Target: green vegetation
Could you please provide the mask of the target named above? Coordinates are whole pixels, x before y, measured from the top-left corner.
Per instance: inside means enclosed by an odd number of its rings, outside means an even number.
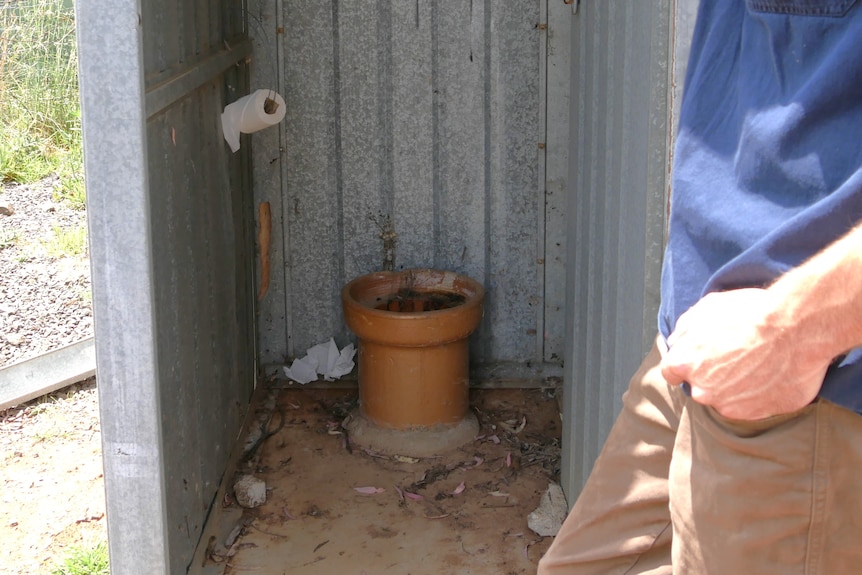
[[[57,195],[74,206],[83,207],[82,151],[77,73],[74,14],[69,0],[0,0],[0,181],[31,182],[56,172],[62,179]]]
[[[0,250],[4,249],[4,248],[13,246],[16,242],[18,238],[18,234],[13,230],[4,229],[0,229]]]
[[[77,292],[78,298],[85,303],[92,304],[92,289],[83,289]]]
[[[78,256],[86,253],[87,249],[87,230],[85,226],[76,227],[71,229],[65,229],[55,225],[53,226],[53,236],[45,245],[46,251],[51,257],[58,258],[66,256]]]
[[[75,547],[71,548],[62,565],[56,567],[51,571],[51,575],[110,575],[108,551],[107,546],[105,542],[101,542],[96,545],[84,548],[82,547]]]
[[[72,433],[68,431],[52,429],[54,430],[43,431],[35,433],[33,436],[34,442],[43,442],[48,443],[54,441],[66,440],[72,437]]]
[[[60,179],[59,186],[55,189],[54,196],[55,201],[66,201],[72,208],[83,210],[86,206],[85,187],[83,173],[83,153],[80,138],[76,143],[64,156],[58,170]]]

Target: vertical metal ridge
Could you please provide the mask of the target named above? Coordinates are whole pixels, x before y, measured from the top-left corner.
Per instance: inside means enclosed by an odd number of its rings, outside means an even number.
[[[337,244],[340,248],[336,250],[336,285],[340,286],[345,284],[345,267],[344,204],[343,148],[342,143],[342,112],[340,42],[339,0],[332,0],[333,68],[333,84],[334,162],[336,186],[336,222]],[[338,310],[340,300],[338,290],[334,290],[334,307]]]
[[[621,219],[627,216],[622,212],[619,199],[623,191],[622,155],[626,152],[626,143],[619,132],[626,106],[626,97],[631,85],[626,73],[627,44],[632,35],[620,33],[625,23],[624,7],[620,10],[620,3],[609,2],[606,6],[603,28],[605,32],[604,88],[611,111],[605,116],[604,147],[600,153],[604,169],[601,175],[604,218],[604,233],[602,243],[603,273],[602,292],[605,296],[603,303],[601,324],[603,339],[603,351],[618,349],[619,328],[621,324],[620,303],[621,294],[624,290],[620,288],[620,253],[628,247],[620,244]],[[617,393],[616,386],[613,393],[597,393],[597,407],[598,419],[596,428],[598,445],[602,445],[608,423],[615,419],[614,405]],[[617,384],[614,378],[616,370],[616,362],[604,361],[600,364],[600,381]]]
[[[432,224],[433,259],[433,265],[438,268],[442,266],[441,255],[441,204],[442,200],[441,179],[442,164],[440,134],[440,101],[439,92],[440,88],[439,73],[439,0],[432,0],[431,5],[431,74],[432,104],[431,108],[432,120],[432,202],[433,209]]]
[[[484,285],[486,290],[491,290],[493,282],[490,239],[492,232],[491,220],[492,216],[492,176],[491,172],[492,160],[492,75],[492,17],[491,8],[493,4],[493,0],[485,0],[483,9],[484,35],[482,40],[484,48],[484,56],[483,109],[484,141],[484,235],[485,239],[484,252]],[[482,331],[486,335],[482,340],[484,346],[483,357],[491,357],[493,349],[492,331],[489,327],[491,322],[491,314],[484,313]]]
[[[589,176],[586,193],[588,200],[588,233],[584,240],[587,264],[591,274],[588,278],[586,319],[586,344],[589,348],[584,378],[581,383],[586,389],[586,400],[588,408],[585,414],[584,439],[594,445],[598,440],[599,411],[594,390],[589,387],[589,382],[602,380],[601,361],[590,361],[591,358],[601,358],[605,352],[601,320],[603,315],[605,294],[600,287],[604,271],[604,260],[594,254],[595,246],[602,246],[604,242],[604,227],[599,224],[604,215],[601,190],[602,162],[596,147],[588,144],[599,141],[603,116],[597,112],[601,107],[600,101],[607,95],[601,94],[605,50],[594,50],[589,64],[589,76],[587,86],[589,97],[586,113],[589,119],[583,119],[588,128],[582,141],[588,158]],[[601,21],[602,12],[606,7],[603,3],[593,7],[595,24],[587,36],[597,45],[604,47],[607,41]]]
[[[233,220],[219,217],[232,202],[222,195],[226,193],[216,182],[215,171],[201,169],[199,176],[194,155],[188,155],[184,172],[199,177],[198,186],[187,186],[190,205],[206,205],[192,224],[198,228],[192,231],[193,244],[200,247],[195,255],[204,262],[203,269],[190,269],[190,296],[198,301],[202,311],[191,321],[194,325],[192,343],[195,359],[192,365],[190,379],[195,390],[205,389],[209,381],[225,381],[217,362],[200,361],[201,358],[213,357],[221,351],[214,341],[228,331],[219,320],[218,310],[232,310],[235,301],[220,300],[223,295],[218,285],[218,270],[228,277],[235,278],[235,273],[224,273],[224,268],[219,269],[219,264],[233,268],[233,258],[226,258],[220,263],[218,240],[224,238],[224,245],[236,245],[233,239]],[[183,436],[190,444],[207,445],[215,449],[225,447],[218,432],[223,422],[214,423],[212,419],[215,415],[225,413],[221,386],[211,386],[206,393],[192,392],[181,412],[187,416],[192,406],[194,417],[189,417],[186,425],[191,437]],[[193,507],[199,499],[210,501],[215,495],[214,486],[223,471],[217,467],[224,461],[211,451],[196,450],[195,453],[182,453],[183,459],[188,460],[188,469],[183,471],[184,479],[188,480],[191,493],[182,494],[186,506]],[[205,99],[206,88],[198,89],[200,107],[191,106],[188,100],[182,104],[183,123],[195,127],[201,133],[206,131],[205,109],[210,110]],[[186,543],[190,548],[182,563],[188,567],[204,525],[195,520],[185,526]],[[204,162],[207,157],[218,158],[217,153],[210,157],[208,146],[204,144],[201,156]],[[218,194],[216,201],[206,201],[213,192]],[[229,185],[226,194],[231,194]],[[212,232],[214,227],[218,234]]]
[[[585,386],[581,384],[581,368],[585,363],[586,350],[584,344],[579,341],[581,318],[579,307],[584,298],[584,283],[579,270],[583,269],[583,259],[578,230],[583,216],[579,201],[582,184],[583,171],[575,168],[583,164],[584,153],[579,141],[582,74],[584,68],[583,29],[581,22],[584,17],[582,12],[570,18],[572,27],[569,47],[570,81],[570,97],[568,109],[570,126],[568,143],[569,149],[567,172],[568,185],[565,191],[566,227],[566,243],[564,251],[566,258],[565,283],[565,328],[563,354],[563,373],[564,385],[562,397],[563,421],[561,443],[563,451],[567,456],[562,458],[560,479],[570,507],[581,486],[581,455],[584,449],[578,444],[582,441],[584,428],[581,407],[585,402]]]
[[[675,66],[674,53],[676,46],[675,37],[677,33],[676,20],[677,0],[669,0],[666,11],[656,13],[660,24],[652,26],[652,49],[665,58],[664,67],[660,59],[656,58],[649,75],[652,106],[650,110],[650,156],[647,175],[649,182],[662,182],[662,186],[657,186],[647,198],[647,213],[667,213],[665,207],[670,196],[670,171],[673,154],[673,142],[675,135],[674,70]],[[644,323],[643,342],[644,348],[649,347],[658,330],[658,309],[660,304],[661,266],[654,268],[645,265],[643,291],[643,318]],[[666,216],[647,222],[644,232],[644,242],[647,261],[662,261],[666,234]],[[661,85],[668,86],[664,91],[657,88]],[[656,129],[658,123],[664,130]]]
[[[394,219],[395,215],[394,196],[394,159],[393,152],[394,148],[393,105],[393,74],[392,31],[393,23],[391,2],[378,2],[377,49],[378,81],[377,89],[378,109],[378,122],[380,133],[381,150],[378,156],[378,169],[380,181],[379,191],[384,212]]]
[[[547,100],[545,118],[545,179],[541,182],[544,192],[540,208],[544,216],[545,227],[544,240],[543,292],[544,296],[543,328],[545,333],[542,343],[544,361],[556,364],[562,363],[567,332],[565,306],[567,295],[566,269],[568,265],[567,242],[567,197],[574,184],[569,175],[569,165],[574,157],[571,148],[571,88],[575,67],[572,61],[573,21],[572,7],[561,2],[545,0],[547,32],[544,41],[546,60],[542,66],[546,71]]]
[[[547,160],[548,132],[547,128],[548,118],[548,49],[549,23],[548,0],[540,0],[538,30],[545,30],[539,33],[539,97],[537,142],[544,143],[540,148],[537,144],[537,206],[536,260],[537,292],[539,299],[536,306],[535,358],[542,361],[545,357],[545,315],[547,307],[545,302],[546,284],[549,265],[546,246],[548,242],[547,235],[548,214],[547,189]]]
[[[173,55],[173,61],[170,67],[178,67],[187,61],[194,58],[194,52],[189,50],[188,44],[189,40],[187,33],[187,20],[192,7],[187,3],[177,5],[176,23],[176,33],[177,49]]]
[[[278,204],[279,209],[274,214],[281,216],[281,238],[273,241],[281,241],[283,261],[273,261],[272,265],[281,265],[282,271],[274,277],[282,277],[285,285],[283,290],[284,302],[284,341],[286,345],[284,353],[293,357],[295,353],[291,336],[294,330],[294,318],[293,307],[294,297],[290,288],[290,275],[283,270],[290,269],[292,261],[290,217],[288,215],[289,206],[287,200],[290,196],[289,181],[289,166],[285,156],[288,143],[286,122],[282,122],[278,127],[279,163],[279,186],[280,198]],[[286,42],[283,34],[275,33],[275,68],[272,72],[276,74],[275,80],[278,92],[283,95],[287,94],[285,72],[287,66],[286,59]],[[275,15],[276,28],[285,30],[285,0],[275,0]],[[255,359],[260,362],[260,351],[264,348],[263,342],[256,342]],[[248,28],[248,18],[244,24]],[[251,266],[254,275],[255,266]],[[259,317],[256,309],[255,318]],[[261,20],[258,16],[258,26]],[[256,325],[254,332],[258,333]]]

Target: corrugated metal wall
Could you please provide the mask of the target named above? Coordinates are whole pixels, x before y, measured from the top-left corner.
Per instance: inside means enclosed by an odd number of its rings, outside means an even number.
[[[696,2],[689,0],[651,0],[647,2],[608,1],[596,2],[584,0],[574,21],[572,48],[573,82],[572,86],[571,191],[569,207],[568,300],[565,413],[563,482],[571,505],[584,484],[621,406],[621,398],[636,368],[653,343],[657,329],[660,270],[664,243],[675,103],[685,70],[673,60],[685,58]]]
[[[251,165],[248,150],[232,155],[221,137],[220,115],[224,106],[247,92],[250,43],[246,38],[242,2],[197,0],[184,1],[91,0],[76,2],[95,316],[98,380],[101,404],[110,551],[113,573],[185,573],[238,434],[254,382],[254,368]]]
[[[563,176],[558,178],[556,193],[545,196],[547,1],[496,2],[491,0],[365,1],[266,0],[252,6],[251,34],[255,37],[254,87],[278,87],[289,107],[281,130],[255,135],[255,199],[272,203],[274,218],[273,234],[281,243],[272,246],[273,279],[259,315],[260,361],[275,365],[334,335],[341,346],[351,338],[341,318],[340,289],[350,279],[383,267],[380,228],[389,217],[397,237],[396,267],[437,267],[464,273],[482,282],[488,291],[484,323],[472,341],[473,363],[488,366],[509,365],[512,371],[540,372],[543,361],[559,364],[563,349],[564,259]],[[567,132],[566,109],[553,125]]]

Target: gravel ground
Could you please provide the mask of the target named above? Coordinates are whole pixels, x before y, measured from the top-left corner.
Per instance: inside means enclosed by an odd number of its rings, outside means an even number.
[[[58,248],[58,239],[63,233],[86,228],[86,211],[73,209],[63,202],[56,202],[51,195],[58,181],[54,176],[35,183],[23,185],[4,183],[0,189],[0,303],[0,367],[83,339],[93,334],[88,253],[62,256],[50,253]]]

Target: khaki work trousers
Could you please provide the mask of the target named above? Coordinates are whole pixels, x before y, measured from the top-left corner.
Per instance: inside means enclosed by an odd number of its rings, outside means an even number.
[[[659,372],[660,352],[656,345],[644,361],[623,398],[624,405],[588,481],[559,534],[539,564],[538,575],[670,574],[703,575],[838,575],[862,573],[862,416],[822,399],[798,412],[753,422],[730,421],[687,397],[680,388],[668,386]]]

